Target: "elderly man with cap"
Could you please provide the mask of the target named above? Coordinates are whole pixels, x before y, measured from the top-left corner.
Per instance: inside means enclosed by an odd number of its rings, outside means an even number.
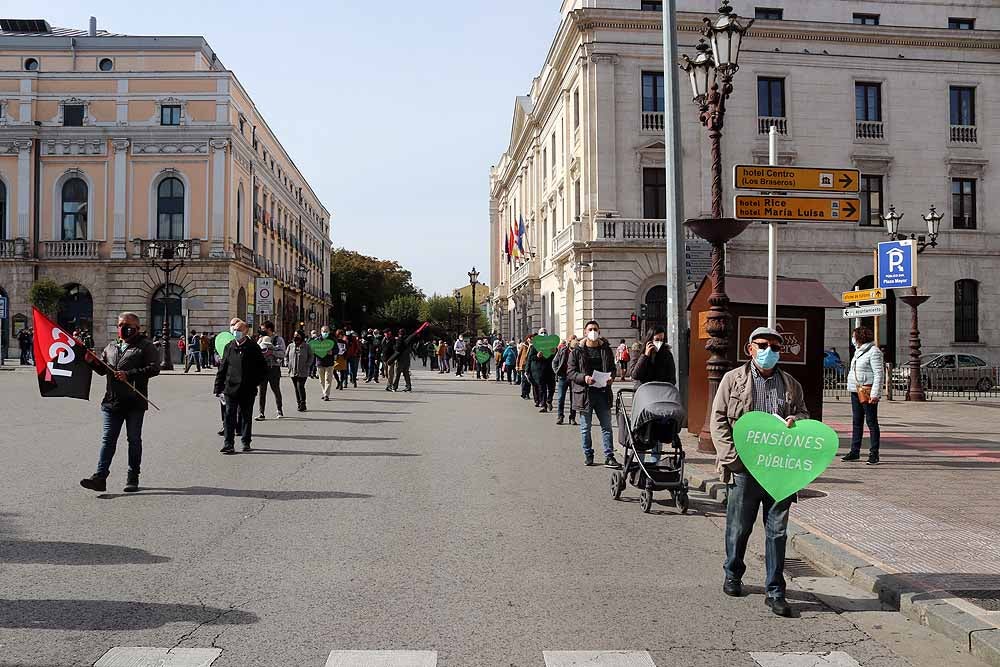
[[[795,421],[809,418],[800,382],[777,367],[783,340],[781,333],[766,327],[759,327],[752,332],[746,344],[749,362],[727,373],[720,382],[712,408],[711,432],[716,451],[716,463],[723,480],[728,486],[725,577],[723,592],[732,597],[742,596],[742,578],[746,568],[744,560],[746,549],[759,509],[763,510],[765,530],[766,604],[779,616],[789,617],[793,613],[785,598],[786,583],[783,576],[789,511],[795,495],[776,503],[745,468],[736,450],[733,438],[733,426],[740,417],[751,411],[767,412],[785,419],[787,428],[793,428]]]

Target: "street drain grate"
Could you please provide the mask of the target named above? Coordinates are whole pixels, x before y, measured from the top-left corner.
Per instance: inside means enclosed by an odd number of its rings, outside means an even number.
[[[994,589],[987,590],[950,590],[952,594],[987,611],[1000,611],[1000,590]]]
[[[824,577],[825,575],[821,572],[802,559],[796,558],[786,557],[785,561],[784,572],[786,576],[794,578],[805,577]],[[758,556],[758,561],[764,562],[763,556]]]

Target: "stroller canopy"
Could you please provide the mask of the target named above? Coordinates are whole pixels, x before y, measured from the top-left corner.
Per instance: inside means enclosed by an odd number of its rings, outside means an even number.
[[[635,392],[632,404],[632,412],[631,427],[634,434],[638,434],[647,423],[673,421],[676,429],[682,424],[686,415],[681,400],[680,392],[675,385],[665,382],[650,382],[641,385]]]

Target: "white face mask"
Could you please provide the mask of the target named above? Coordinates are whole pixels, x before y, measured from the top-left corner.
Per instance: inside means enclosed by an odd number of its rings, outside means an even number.
[[[663,344],[663,341],[655,340],[653,341],[655,349],[658,351],[660,350]]]
[[[587,338],[592,342],[596,342],[599,337],[599,331],[593,330],[587,332]]]

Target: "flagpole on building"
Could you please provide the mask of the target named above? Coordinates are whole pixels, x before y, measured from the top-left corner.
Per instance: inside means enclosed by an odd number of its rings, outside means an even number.
[[[665,89],[664,93],[666,197],[665,222],[666,250],[667,324],[667,340],[674,352],[677,371],[677,384],[686,406],[688,393],[688,382],[687,309],[685,248],[681,128],[680,123],[676,25],[676,0],[663,0],[663,48]]]

